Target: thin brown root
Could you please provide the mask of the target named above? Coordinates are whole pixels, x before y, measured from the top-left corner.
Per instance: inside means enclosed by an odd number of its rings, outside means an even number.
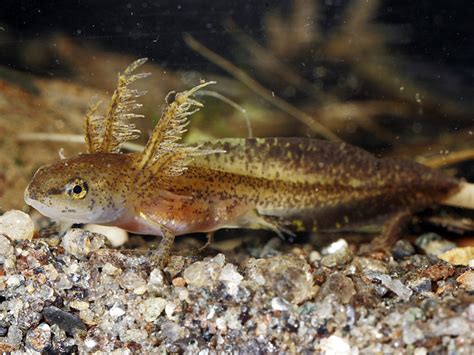
[[[311,82],[300,75],[295,71],[284,63],[274,54],[270,48],[261,47],[253,38],[245,34],[233,21],[229,20],[226,24],[230,31],[234,36],[243,48],[245,48],[256,60],[256,65],[260,67],[265,67],[267,71],[271,71],[271,75],[276,75],[280,77],[288,83],[310,94],[312,97],[321,102],[335,102],[339,101],[337,97],[326,93]]]
[[[243,107],[227,97],[217,92],[213,91],[205,90],[201,90],[199,93],[203,95],[213,97],[226,103],[235,109],[241,112],[245,119],[246,123],[248,136],[247,138],[252,138],[253,136],[253,132],[250,119],[248,115],[246,110]]]
[[[474,160],[474,148],[470,148],[472,149],[468,149],[454,152],[450,152],[449,154],[438,156],[427,158],[420,161],[420,163],[433,168],[440,168],[455,164],[469,160]]]
[[[276,107],[297,119],[307,126],[316,133],[328,139],[338,141],[343,140],[337,136],[337,135],[310,116],[304,112],[291,105],[282,99],[274,95],[271,91],[267,89],[251,77],[245,72],[237,67],[229,61],[206,47],[189,35],[185,35],[184,39],[188,46],[206,58],[226,71],[249,88],[251,90]]]

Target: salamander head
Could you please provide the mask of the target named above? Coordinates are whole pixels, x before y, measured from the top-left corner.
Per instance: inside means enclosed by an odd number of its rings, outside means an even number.
[[[79,155],[54,164],[41,167],[33,177],[24,194],[25,202],[36,209],[44,215],[57,221],[73,223],[106,223],[117,219],[124,210],[126,203],[130,177],[130,159],[124,154],[99,153]]]

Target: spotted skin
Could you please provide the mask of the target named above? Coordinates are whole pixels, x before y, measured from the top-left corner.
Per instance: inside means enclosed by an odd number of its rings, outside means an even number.
[[[425,208],[458,191],[460,182],[440,172],[406,160],[378,159],[362,150],[346,144],[300,138],[270,138],[266,139],[233,139],[208,142],[203,148],[223,151],[195,158],[184,172],[170,181],[150,178],[136,167],[140,154],[98,153],[80,155],[41,169],[37,172],[25,194],[26,201],[52,218],[79,223],[94,223],[119,226],[132,232],[162,236],[171,242],[165,245],[168,250],[175,236],[195,232],[209,232],[226,227],[261,228],[279,230],[283,225],[295,231],[338,230],[376,219],[398,218]],[[78,178],[84,180],[91,189],[85,199],[72,202],[64,197],[64,187],[67,182]],[[272,219],[279,222],[273,225],[269,223]]]

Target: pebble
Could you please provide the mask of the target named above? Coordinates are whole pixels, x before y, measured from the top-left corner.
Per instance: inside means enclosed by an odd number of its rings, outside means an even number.
[[[8,330],[7,337],[7,341],[10,345],[14,346],[18,345],[22,342],[23,334],[23,333],[20,328],[14,325],[11,325]]]
[[[313,263],[317,261],[320,261],[322,257],[320,253],[317,251],[311,251],[310,256],[309,254],[309,259],[310,263]]]
[[[283,298],[290,303],[298,304],[310,298],[316,293],[317,289],[314,285],[314,282],[309,264],[303,259],[290,255],[282,255],[264,259],[253,259],[249,260],[247,268],[247,277],[255,283],[257,288],[263,286],[276,296]]]
[[[428,354],[428,350],[426,348],[422,347],[418,347],[414,349],[413,355],[426,355]]]
[[[16,274],[8,277],[6,283],[7,287],[11,288],[18,287],[24,279],[21,275],[16,275]]]
[[[3,214],[0,218],[0,234],[3,234],[7,236],[11,239],[16,241],[23,240],[30,240],[33,238],[34,230],[34,224],[29,215],[21,211],[17,210],[10,210]]]
[[[224,263],[224,257],[222,254],[218,254],[217,256],[207,261],[197,262],[191,265],[184,270],[183,276],[187,284],[197,287],[212,287],[218,279],[220,275],[221,270]]]
[[[144,341],[148,338],[148,334],[146,330],[138,329],[129,329],[124,332],[124,333],[120,335],[120,340],[123,342],[134,342],[139,343]]]
[[[422,272],[422,276],[423,275],[429,278],[433,281],[437,281],[446,279],[451,276],[454,275],[455,271],[454,267],[449,264],[436,264],[429,267]]]
[[[429,322],[431,330],[435,336],[445,336],[443,335],[452,336],[459,336],[465,334],[472,336],[471,328],[472,324],[470,324],[468,320],[460,316],[452,317],[445,319],[441,319],[435,322]]]
[[[321,260],[321,264],[326,267],[330,268],[343,265],[351,261],[352,255],[347,243],[344,239],[339,239],[339,240],[331,244],[327,247],[322,250],[322,254],[324,255]]]
[[[354,285],[351,279],[340,272],[337,272],[330,275],[321,287],[318,294],[318,299],[323,299],[329,295],[333,295],[343,304],[349,303],[351,299],[356,293]]]
[[[415,250],[412,244],[408,241],[404,239],[399,239],[395,244],[392,249],[392,253],[393,257],[397,260],[400,260],[415,254]]]
[[[158,268],[154,268],[150,273],[149,279],[147,284],[148,290],[149,292],[153,292],[157,293],[161,291],[164,287],[165,286],[164,279],[165,281],[163,272]]]
[[[324,255],[328,255],[336,253],[348,248],[348,244],[346,240],[344,239],[338,239],[338,240],[323,248],[321,252],[323,256]]]
[[[27,332],[26,339],[26,345],[32,349],[39,352],[43,352],[50,344],[51,338],[52,332],[51,334],[51,329],[49,325],[45,323],[42,323],[35,328]]]
[[[468,292],[474,292],[474,271],[472,270],[467,270],[467,271],[460,275],[456,280],[458,282],[464,286]]]
[[[186,285],[186,280],[182,277],[177,277],[172,280],[172,285],[176,287],[185,287]]]
[[[117,305],[114,305],[109,311],[109,315],[114,318],[116,318],[120,317],[126,313],[125,309],[121,306]]]
[[[414,280],[411,280],[407,282],[407,286],[417,293],[431,292],[432,290],[432,283],[430,278],[425,277],[421,277]]]
[[[139,309],[147,323],[148,322],[152,322],[158,319],[161,314],[167,305],[167,301],[165,299],[158,297],[154,297],[145,300],[139,304]]]
[[[102,268],[102,272],[107,275],[114,276],[118,275],[122,273],[122,270],[116,267],[110,263],[105,263]]]
[[[70,302],[69,306],[74,309],[79,310],[85,310],[89,308],[89,303],[84,301],[74,300],[71,302]]]
[[[89,232],[100,234],[105,236],[110,243],[112,247],[116,248],[126,243],[128,239],[128,232],[123,229],[117,227],[109,226],[104,226],[93,224],[88,224],[84,226],[84,230],[91,231]]]
[[[181,327],[177,324],[175,322],[169,321],[165,321],[161,326],[161,337],[162,337],[171,341],[175,341],[182,337],[183,331],[182,327]]]
[[[362,257],[357,257],[352,261],[351,265],[356,267],[359,273],[360,272],[365,273],[369,271],[378,272],[378,273],[387,274],[388,270],[386,266],[382,261],[370,258]]]
[[[7,268],[12,268],[14,265],[15,259],[14,248],[11,243],[9,239],[4,235],[0,234],[0,264],[2,264]]]
[[[288,311],[289,307],[291,306],[287,301],[283,299],[278,297],[274,297],[271,301],[271,306],[273,310],[278,311]]]
[[[381,274],[373,272],[366,273],[370,279],[374,279],[379,281],[385,287],[393,292],[403,300],[408,301],[413,293],[413,291],[407,287],[403,285],[401,281],[396,279],[392,279],[389,275]]]
[[[222,269],[219,278],[219,280],[225,283],[227,288],[228,293],[233,296],[237,295],[239,289],[238,287],[242,280],[243,280],[243,276],[237,271],[237,267],[232,264],[227,264]]]
[[[72,228],[74,229],[69,229],[63,237],[61,244],[65,251],[79,259],[84,259],[91,253],[96,251],[100,249],[105,245],[103,237],[101,235],[81,230],[82,229]]]
[[[235,265],[231,264],[226,264],[222,269],[219,278],[220,281],[228,282],[237,284],[238,285],[243,280],[243,276],[237,271],[237,267]]]
[[[118,280],[120,286],[125,289],[133,291],[136,294],[140,294],[143,290],[147,291],[147,283],[143,277],[133,269],[130,269],[123,273]]]
[[[357,351],[352,351],[349,343],[344,339],[340,337],[332,334],[329,338],[321,339],[320,348],[321,352],[325,355],[346,355],[357,354]]]
[[[78,316],[77,316],[62,310],[54,306],[50,306],[43,309],[43,315],[49,324],[56,324],[68,334],[73,335],[80,331],[84,331],[87,329],[86,326]]]
[[[416,239],[415,244],[420,248],[427,254],[437,256],[447,251],[456,247],[454,243],[444,239],[436,233],[427,233],[421,235]]]
[[[474,246],[469,246],[465,247],[460,247],[454,248],[437,256],[441,259],[450,263],[454,265],[459,265],[470,266],[470,263],[474,263]]]
[[[415,307],[409,307],[404,313],[402,319],[402,325],[403,335],[402,335],[404,343],[410,345],[424,338],[424,334],[422,330],[417,326],[417,320],[422,319],[424,315],[422,309]]]

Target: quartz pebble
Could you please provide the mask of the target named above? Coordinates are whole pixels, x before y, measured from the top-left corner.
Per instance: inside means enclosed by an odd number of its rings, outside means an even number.
[[[34,230],[34,225],[29,215],[21,211],[15,210],[10,210],[3,214],[0,218],[0,234],[3,234],[9,237],[10,239],[18,241],[21,240],[30,240],[33,238]]]
[[[4,235],[0,234],[0,264],[4,265],[7,267],[13,267],[14,263],[14,248],[11,243],[9,239]]]
[[[121,246],[127,242],[128,238],[128,232],[123,229],[117,227],[109,226],[104,226],[93,224],[87,224],[84,229],[93,233],[101,234],[105,236],[109,242],[111,246],[115,248]]]
[[[147,299],[140,304],[139,309],[142,314],[147,322],[152,322],[158,319],[158,318],[166,307],[167,302],[165,299],[157,297]]]
[[[186,282],[190,285],[197,287],[212,287],[219,278],[222,267],[224,264],[225,257],[221,254],[220,254],[215,257],[207,261],[197,262],[193,264],[184,270],[183,275]]]
[[[356,293],[354,285],[351,279],[340,272],[335,273],[330,275],[325,282],[321,287],[318,294],[318,298],[322,299],[329,295],[333,295],[343,304],[349,303],[351,299]]]
[[[64,249],[69,253],[79,259],[83,259],[91,253],[98,250],[104,246],[104,239],[100,235],[74,228],[67,231],[62,240],[61,244]]]
[[[243,277],[237,270],[236,266],[231,264],[227,264],[224,268],[223,267],[219,276],[219,280],[225,283],[229,294],[234,296],[237,295],[239,285],[243,279]]]
[[[29,331],[26,336],[26,345],[32,349],[36,351],[41,352],[45,350],[50,344],[51,336],[51,329],[49,325],[45,323],[41,323],[38,327]]]
[[[356,354],[356,352],[352,352],[350,345],[346,340],[340,337],[335,335],[331,335],[330,337],[321,340],[320,348],[322,353],[326,355],[347,355]]]
[[[116,318],[120,317],[126,313],[125,309],[121,306],[117,305],[114,305],[109,311],[110,316],[114,318]]]
[[[149,293],[150,292],[154,292],[156,293],[161,291],[165,285],[164,282],[164,277],[163,273],[160,268],[156,268],[151,271],[147,285]]]
[[[327,247],[322,250],[322,254],[324,255],[321,260],[321,264],[326,267],[332,267],[344,265],[350,261],[352,257],[352,254],[348,246],[347,242],[343,239],[339,239],[339,240],[331,244]]]
[[[278,297],[274,297],[271,302],[271,306],[273,310],[278,311],[288,311],[290,305],[287,301],[283,299]]]
[[[371,279],[379,281],[382,285],[393,292],[403,300],[408,301],[413,293],[413,291],[407,287],[402,284],[400,280],[392,279],[389,275],[381,274],[373,272],[370,272],[366,275]]]
[[[313,278],[310,272],[310,267],[305,260],[292,256],[284,255],[265,259],[250,260],[247,269],[247,274],[249,278],[259,284],[263,283],[264,287],[279,297],[283,298],[289,302],[297,304],[302,302],[307,299],[312,297],[316,291],[314,284]]]

